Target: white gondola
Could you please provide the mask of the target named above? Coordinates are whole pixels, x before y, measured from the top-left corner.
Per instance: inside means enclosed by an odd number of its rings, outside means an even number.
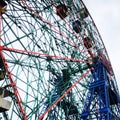
[[[4,112],[9,110],[11,106],[12,102],[6,99],[6,97],[10,97],[12,94],[12,93],[4,88],[0,88],[0,112]]]

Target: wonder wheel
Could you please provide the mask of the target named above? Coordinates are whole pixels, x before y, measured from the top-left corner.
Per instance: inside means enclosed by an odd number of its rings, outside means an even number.
[[[120,115],[119,104],[120,100],[117,85],[112,68],[103,43],[96,27],[87,9],[81,0],[0,0],[0,74],[0,116],[1,120],[81,120],[86,120],[90,119],[101,120],[115,120],[120,119]]]

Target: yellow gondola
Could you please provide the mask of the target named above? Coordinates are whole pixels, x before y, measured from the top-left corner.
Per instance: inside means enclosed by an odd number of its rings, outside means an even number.
[[[0,0],[0,10],[1,14],[4,14],[6,10],[7,4],[4,0]]]

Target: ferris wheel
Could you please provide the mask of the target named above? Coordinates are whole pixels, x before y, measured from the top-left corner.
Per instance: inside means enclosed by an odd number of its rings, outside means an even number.
[[[119,120],[120,118],[120,98],[118,89],[114,74],[104,45],[100,35],[87,9],[82,0],[1,0],[0,3],[0,70],[0,116],[1,120],[71,120]]]

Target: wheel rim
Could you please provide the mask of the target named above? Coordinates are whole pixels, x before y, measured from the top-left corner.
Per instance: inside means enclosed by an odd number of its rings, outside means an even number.
[[[68,10],[66,14],[65,18],[61,19],[59,15],[56,14],[56,6],[59,5],[59,1],[35,1],[33,0],[25,2],[24,0],[17,1],[19,2],[13,1],[7,4],[7,9],[6,13],[2,15],[2,27],[3,29],[1,35],[2,35],[1,46],[3,46],[2,51],[5,57],[6,62],[9,68],[9,72],[12,74],[12,78],[15,82],[20,95],[25,112],[28,119],[39,119],[42,114],[46,118],[52,119],[53,117],[57,119],[67,119],[68,116],[70,120],[71,119],[77,119],[82,111],[83,104],[85,100],[85,96],[89,86],[91,78],[91,73],[87,71],[91,69],[87,64],[93,62],[87,48],[84,46],[83,39],[88,36],[92,39],[92,48],[89,49],[95,56],[98,55],[98,50],[102,49],[106,53],[104,50],[104,46],[97,30],[92,19],[89,14],[85,18],[76,12],[81,10],[81,8],[85,8],[84,4],[80,1],[70,3],[70,0],[67,0],[64,4],[68,6]],[[18,119],[22,119],[23,115],[19,115],[19,111],[22,114],[16,105],[16,101],[12,96],[12,104],[11,108],[7,113],[11,120]],[[75,115],[68,113],[72,111],[70,107],[68,112],[65,111],[64,103],[73,103],[71,106],[79,111],[75,113]],[[80,19],[81,25],[81,31],[76,32],[72,26],[73,21]],[[6,73],[5,81],[1,81],[1,85],[4,86],[10,84]],[[58,101],[55,108],[54,106],[57,99]],[[52,110],[47,110],[50,106]],[[63,78],[67,80],[62,82]],[[56,83],[57,80],[61,82]],[[59,88],[61,86],[64,88]],[[61,99],[62,95],[64,97]],[[68,90],[68,93],[65,92]],[[46,114],[42,113],[46,112]],[[8,88],[11,89],[11,87]]]

